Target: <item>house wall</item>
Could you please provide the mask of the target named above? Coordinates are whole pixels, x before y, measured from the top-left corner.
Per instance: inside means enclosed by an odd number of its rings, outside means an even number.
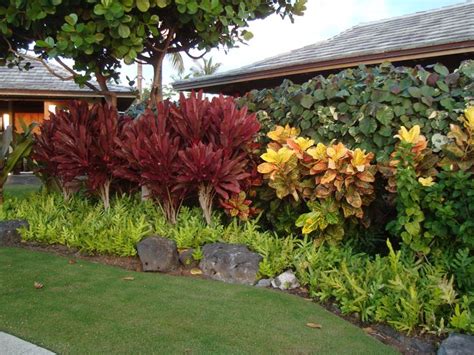
[[[55,109],[65,107],[67,103],[70,99],[57,100],[49,99],[3,99],[0,96],[0,131],[4,130],[4,114],[9,115],[9,124],[13,126],[18,133],[23,131],[21,122],[23,121],[26,125],[33,123],[41,123],[45,119],[49,119],[50,112],[54,112]],[[101,100],[100,99],[91,99],[87,101],[91,104]]]

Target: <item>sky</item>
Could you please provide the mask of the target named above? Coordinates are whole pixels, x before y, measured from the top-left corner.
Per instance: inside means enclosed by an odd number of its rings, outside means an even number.
[[[296,17],[294,23],[287,19],[283,20],[278,16],[274,15],[262,20],[252,21],[249,30],[255,35],[247,44],[230,50],[226,53],[221,49],[215,49],[206,54],[207,58],[212,57],[214,62],[222,63],[220,72],[240,67],[279,54],[327,39],[357,24],[403,15],[460,3],[464,0],[308,0],[306,13],[301,17]],[[172,82],[172,76],[176,74],[169,61],[165,61],[163,72],[165,84]],[[122,79],[127,75],[132,78],[136,76],[136,66],[125,66],[122,72]],[[145,85],[151,85],[152,71],[150,67],[144,66]],[[187,70],[193,66],[193,61],[186,56],[185,61]]]

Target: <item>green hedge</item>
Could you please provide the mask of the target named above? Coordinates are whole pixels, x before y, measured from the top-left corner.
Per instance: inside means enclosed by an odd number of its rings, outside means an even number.
[[[468,103],[474,99],[474,61],[466,61],[452,73],[443,65],[437,64],[429,68],[415,67],[395,67],[388,62],[376,67],[361,66],[357,68],[344,70],[326,77],[318,76],[300,85],[287,80],[275,89],[254,90],[238,100],[241,105],[247,105],[250,111],[259,112],[259,117],[265,128],[270,129],[275,125],[289,125],[300,128],[303,136],[309,136],[326,144],[333,140],[341,141],[352,148],[359,147],[376,153],[379,160],[387,157],[392,151],[396,141],[393,137],[402,124],[409,128],[416,124],[422,126],[422,133],[431,140],[434,133],[446,134],[450,123],[457,121],[458,116]]]

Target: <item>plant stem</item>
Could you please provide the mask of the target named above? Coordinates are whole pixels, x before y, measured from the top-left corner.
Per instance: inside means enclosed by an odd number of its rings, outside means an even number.
[[[200,205],[203,211],[203,214],[207,224],[210,225],[212,221],[212,208],[214,193],[215,193],[213,187],[210,185],[202,184],[199,186],[198,193]]]

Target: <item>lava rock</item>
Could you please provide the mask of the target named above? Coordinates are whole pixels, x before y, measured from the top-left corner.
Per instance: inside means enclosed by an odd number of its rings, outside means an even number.
[[[179,267],[179,260],[176,243],[169,239],[157,236],[152,236],[143,240],[137,244],[137,250],[144,271],[150,271],[167,272],[175,270]]]
[[[274,288],[278,288],[282,290],[288,290],[298,288],[300,285],[298,280],[294,273],[290,270],[288,270],[281,274],[272,281],[271,283]]]
[[[29,223],[25,220],[11,220],[7,221],[0,221],[0,246],[13,246],[19,244],[21,241],[21,236],[17,229],[22,227],[29,228]]]
[[[199,265],[204,275],[212,279],[223,281],[229,283],[246,284],[251,285],[255,284],[260,262],[263,258],[258,254],[250,251],[245,245],[217,243],[208,244],[203,247],[203,257]]]
[[[437,355],[469,355],[474,354],[474,336],[456,333],[451,333],[449,337],[442,342],[440,347],[438,350]]]
[[[272,280],[273,279],[260,279],[255,286],[257,287],[266,288],[271,286]]]
[[[191,248],[181,252],[179,255],[179,260],[182,265],[187,269],[190,269],[195,268],[198,266],[199,262],[198,260],[195,260],[193,256],[194,250],[195,249]]]

